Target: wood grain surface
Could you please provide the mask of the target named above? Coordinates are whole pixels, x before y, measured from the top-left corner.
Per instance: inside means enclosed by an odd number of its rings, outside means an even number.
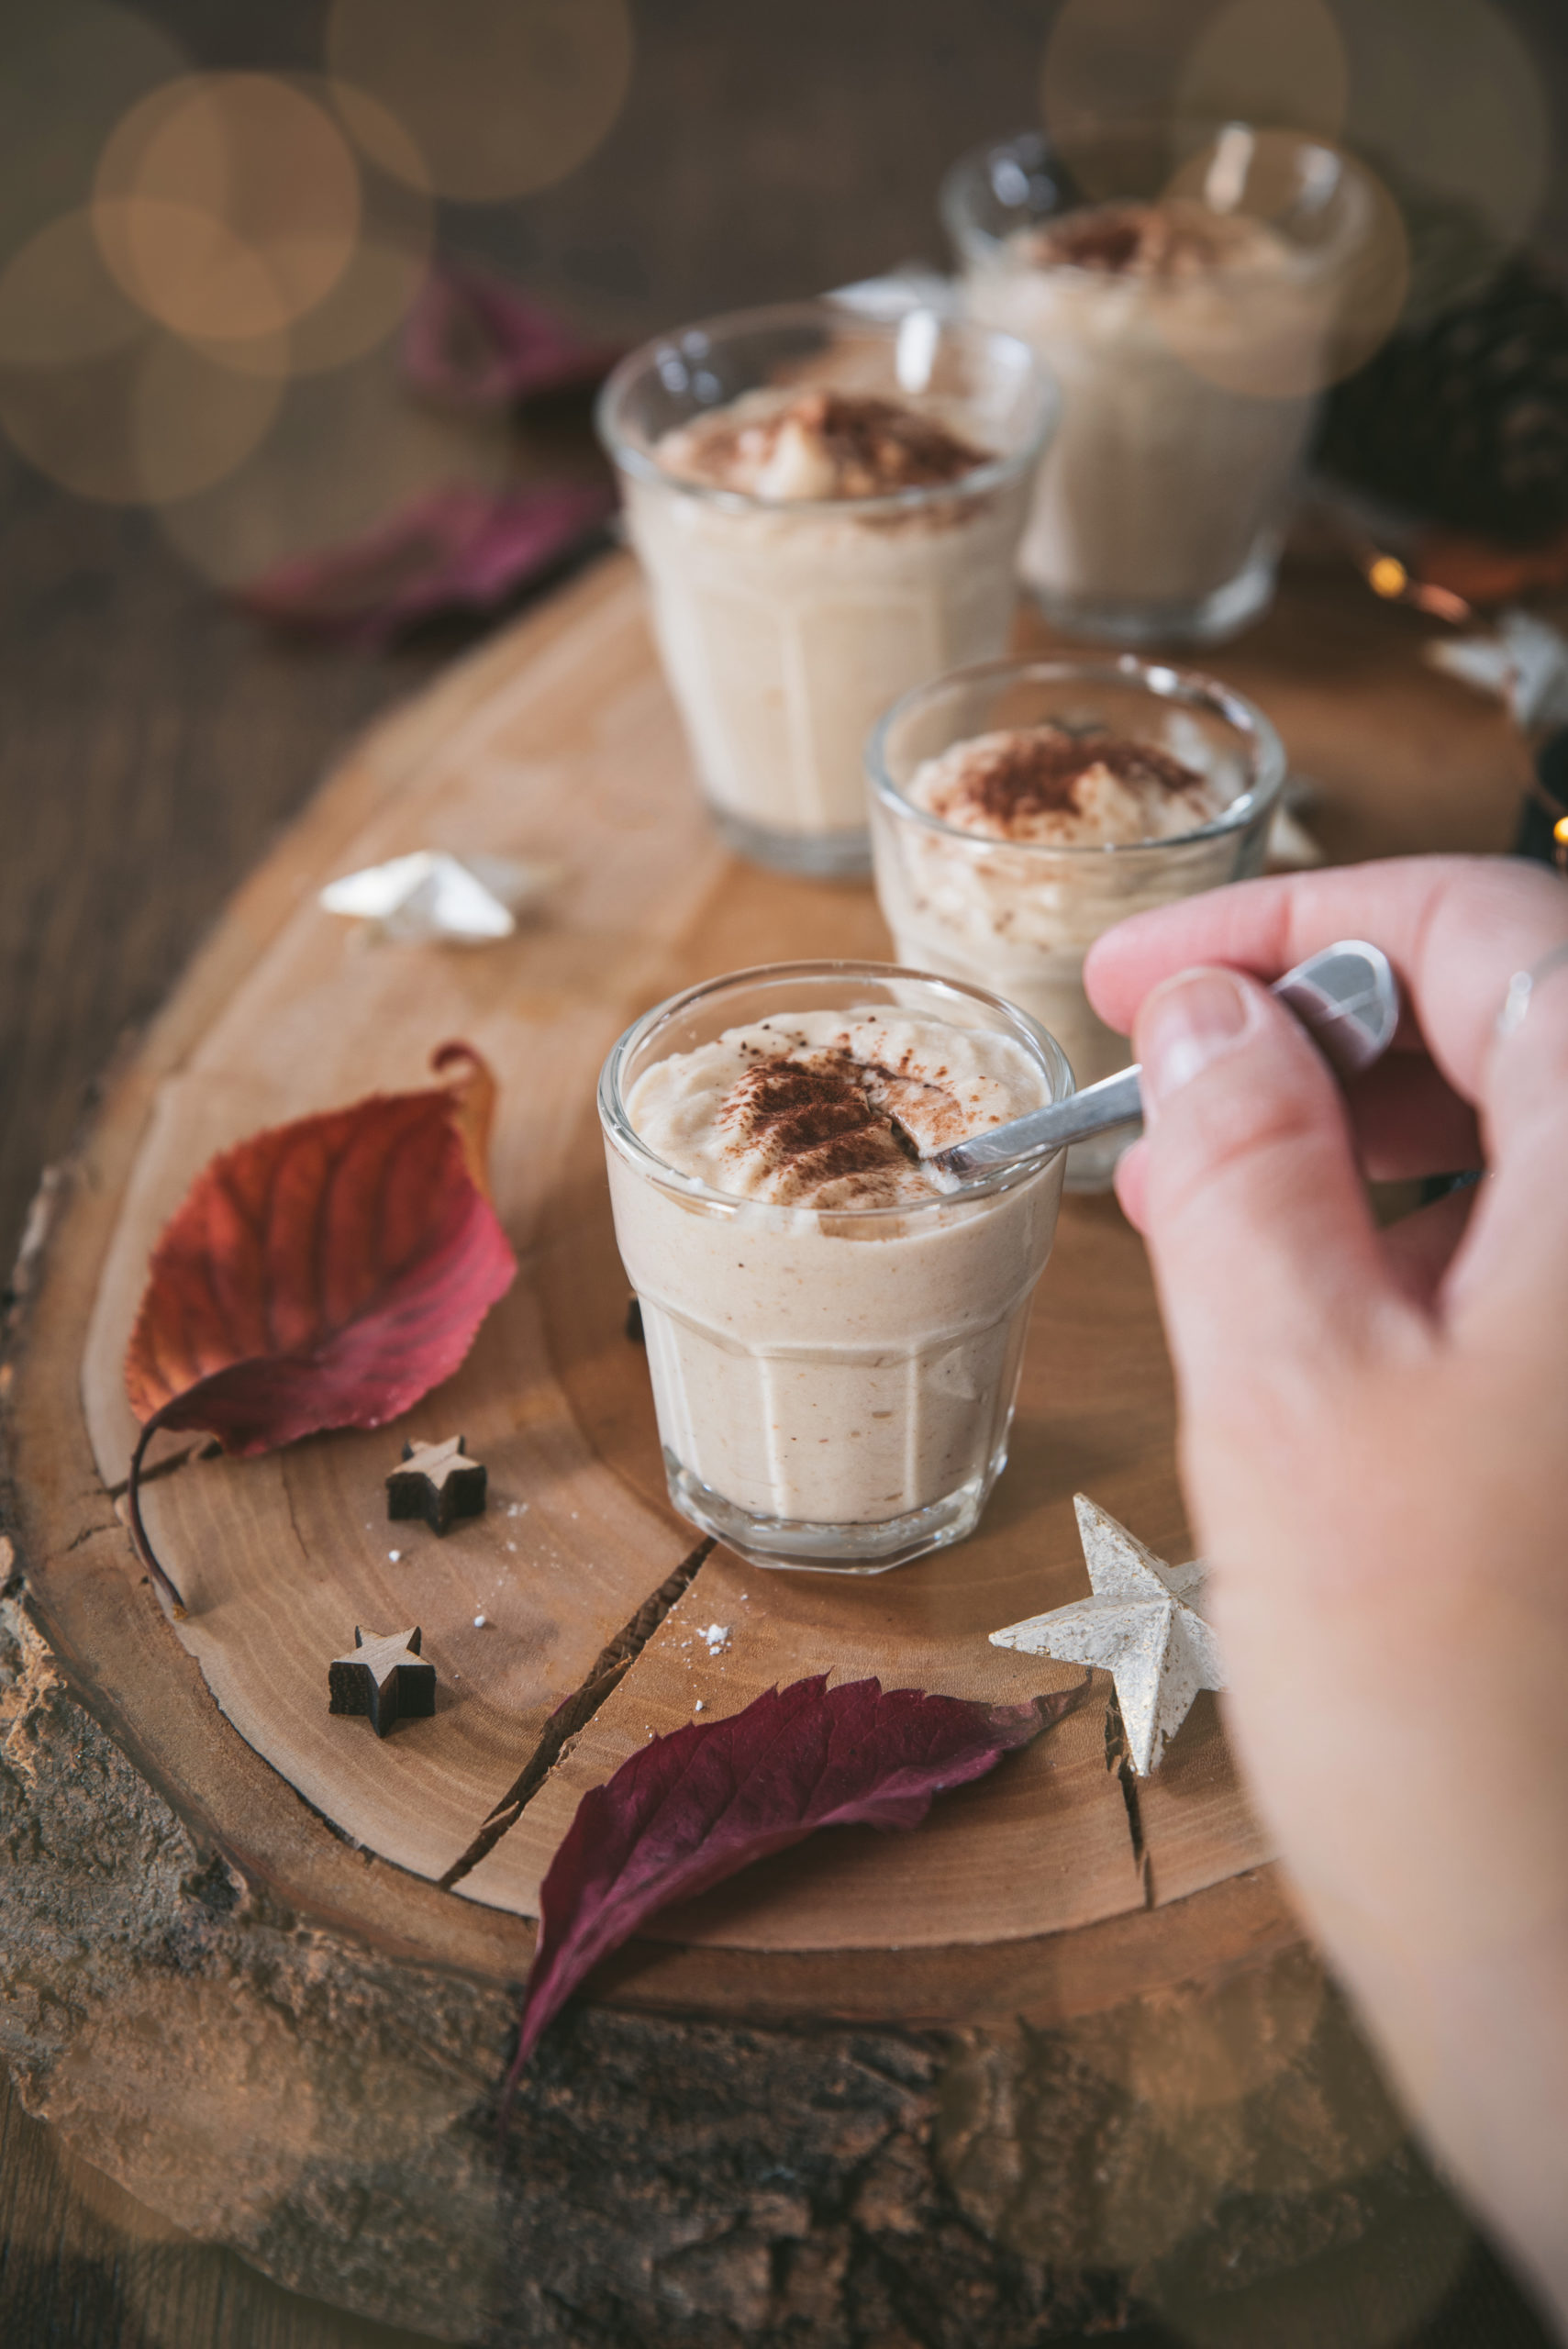
[[[624,1299],[590,1106],[598,1057],[627,1018],[670,985],[723,966],[743,938],[753,952],[877,950],[881,931],[869,890],[811,889],[740,871],[720,856],[693,803],[629,563],[620,558],[446,680],[433,699],[384,725],[247,891],[105,1108],[93,1163],[50,1250],[17,1407],[17,1460],[30,1496],[69,1488],[72,1513],[47,1531],[37,1592],[63,1650],[182,1804],[206,1798],[224,1840],[248,1847],[291,1904],[320,1902],[317,1875],[299,1871],[296,1812],[223,1740],[198,1702],[178,1734],[172,1645],[128,1605],[123,1537],[95,1519],[54,1438],[88,1310],[82,1397],[102,1483],[117,1483],[133,1434],[119,1369],[152,1235],[198,1164],[243,1127],[317,1106],[366,1081],[406,1082],[410,1041],[467,1032],[502,1074],[496,1193],[525,1271],[457,1380],[406,1431],[428,1432],[431,1408],[460,1423],[491,1466],[496,1506],[442,1542],[381,1521],[381,1478],[404,1431],[323,1439],[256,1464],[191,1458],[147,1489],[147,1522],[192,1607],[178,1632],[242,1738],[353,1840],[428,1877],[449,1876],[534,1751],[545,1720],[692,1546],[663,1498],[642,1356],[624,1340]],[[986,1631],[1080,1585],[1070,1493],[1085,1476],[1174,1553],[1184,1539],[1173,1475],[1170,1382],[1141,1249],[1109,1203],[1073,1204],[1045,1288],[1013,1474],[981,1539],[872,1586],[756,1576],[730,1657],[745,1692],[838,1658],[839,1668],[1005,1696],[1075,1675],[990,1649]],[[1142,1913],[1245,1872],[1263,1854],[1205,1708],[1163,1811],[1134,1842],[1100,1728],[1081,1720],[956,1807],[934,1881],[901,1840],[864,1837],[793,1864],[667,1933],[722,2005],[806,2007],[823,1996],[820,1966],[761,1993],[754,1969],[701,1973],[702,1948],[901,1950],[895,1976],[919,2013],[943,2012],[940,1979],[916,1961],[1122,1918],[1161,1979],[1172,1961]],[[502,848],[562,857],[570,877],[556,912],[503,951],[368,950],[314,903],[324,872],[434,836],[462,846],[463,821]],[[720,1553],[651,1644],[576,1753],[473,1872],[473,1899],[531,1915],[538,1879],[581,1789],[657,1723],[690,1718],[689,1621],[740,1590]],[[419,1620],[450,1698],[434,1724],[380,1745],[324,1709],[320,1674],[355,1623]],[[614,1365],[585,1427],[550,1356],[550,1319],[575,1362],[585,1346]],[[443,1903],[426,1921],[438,1957],[473,1963],[462,1909]],[[830,2004],[885,2009],[890,1981],[879,1958],[860,1988],[829,1967]],[[1050,1965],[1052,2004],[1121,1975]],[[358,1887],[328,1902],[363,1933],[382,1930]],[[1236,1927],[1250,1945],[1274,1897],[1257,1889]],[[990,1998],[976,1976],[946,1988],[965,2013]],[[1061,1861],[1037,1865],[1046,1832]]]
[[[625,1021],[673,986],[753,960],[887,952],[869,890],[817,888],[741,870],[720,853],[696,805],[629,560],[618,557],[442,685],[439,729],[421,705],[380,729],[372,760],[384,782],[368,807],[355,762],[259,880],[278,918],[248,963],[251,923],[216,938],[235,983],[189,982],[170,1008],[183,1048],[150,1056],[150,1113],[128,1165],[85,1336],[82,1396],[100,1478],[115,1486],[135,1438],[120,1368],[153,1237],[201,1163],[249,1130],[413,1077],[439,1040],[466,1035],[498,1072],[495,1195],[523,1268],[458,1377],[397,1428],[315,1440],[258,1463],[183,1456],[145,1496],[149,1533],[188,1603],[178,1634],[241,1738],[354,1842],[484,1905],[535,1915],[538,1884],[581,1797],[649,1735],[817,1668],[1006,1700],[1074,1675],[988,1646],[991,1628],[1078,1596],[1084,1585],[1070,1496],[1084,1486],[1162,1552],[1184,1555],[1169,1375],[1143,1251],[1110,1202],[1067,1202],[1028,1352],[1013,1467],[978,1538],[869,1586],[761,1573],[716,1553],[529,1803],[472,1869],[462,1864],[536,1753],[547,1721],[692,1547],[662,1497],[643,1358],[629,1345],[591,1105],[598,1061]],[[943,1808],[918,1843],[862,1831],[784,1857],[662,1920],[654,1937],[688,1948],[898,1953],[1029,1940],[1149,1911],[1217,1886],[1266,1860],[1208,1704],[1196,1708],[1147,1800],[1106,1772],[1103,1707],[1080,1715],[1015,1765]],[[1516,796],[1508,733],[1496,712],[1422,670],[1398,621],[1344,630],[1345,594],[1302,586],[1258,632],[1240,666],[1315,763],[1321,820],[1345,848],[1492,844]],[[562,866],[555,896],[514,941],[482,952],[370,946],[315,900],[332,871],[424,846],[486,849]],[[323,1705],[323,1669],[351,1632],[417,1620],[440,1679],[437,1719],[383,1745]],[[491,1468],[492,1510],[444,1542],[385,1521],[382,1479],[402,1443],[450,1426],[463,1430]],[[553,1364],[544,1300],[545,1225],[578,1269],[570,1318],[611,1367],[606,1403],[623,1456],[601,1452]],[[704,1620],[732,1624],[730,1646],[710,1660],[695,1635]],[[46,1360],[69,1338],[41,1304],[35,1341]],[[57,1606],[50,1570],[35,1577],[46,1610]],[[1478,794],[1475,769],[1496,772],[1503,788]]]

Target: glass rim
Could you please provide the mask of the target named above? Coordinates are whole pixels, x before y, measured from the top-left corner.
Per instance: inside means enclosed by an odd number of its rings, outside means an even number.
[[[1003,658],[957,668],[909,689],[889,707],[867,738],[864,758],[867,779],[876,798],[898,818],[912,820],[941,837],[965,843],[970,852],[1090,859],[1142,857],[1226,836],[1273,812],[1285,781],[1288,761],[1278,731],[1256,704],[1211,675],[1126,653],[1110,660]],[[1254,781],[1209,822],[1182,832],[1126,842],[1051,842],[1012,840],[951,824],[912,800],[889,773],[885,749],[892,727],[924,700],[950,687],[1005,679],[1136,685],[1163,702],[1206,705],[1251,740],[1257,770]]]
[[[1049,135],[1040,128],[1027,128],[966,150],[950,163],[938,184],[938,212],[950,240],[966,256],[978,250],[992,256],[1003,250],[1017,228],[1030,225],[1023,217],[1009,230],[994,230],[974,217],[968,196],[977,183],[989,187],[991,168],[999,161],[1019,159],[1028,150],[1049,167],[1054,150]],[[1288,126],[1250,122],[1240,116],[1130,117],[1073,130],[1072,144],[1076,148],[1115,148],[1141,134],[1169,138],[1185,128],[1217,135],[1231,128],[1295,136],[1301,149],[1333,155],[1342,164],[1355,160],[1344,148],[1315,132]],[[1091,210],[1106,209],[1131,202],[1155,202],[1160,198],[1086,195],[1062,205],[1053,213],[1033,216],[1040,223]],[[1042,273],[1101,282],[1105,273],[1068,260],[1029,264]]]
[[[624,356],[603,384],[594,404],[594,423],[599,440],[618,470],[633,477],[728,511],[818,518],[836,514],[861,516],[918,511],[954,498],[974,499],[1033,470],[1059,419],[1062,401],[1056,379],[1029,344],[1019,336],[917,303],[895,319],[881,318],[829,295],[808,300],[752,306],[698,318],[647,340]],[[629,386],[651,364],[658,351],[695,331],[710,335],[789,323],[850,323],[884,341],[895,341],[907,317],[923,309],[935,319],[941,334],[973,343],[1006,346],[1024,362],[1022,372],[1039,394],[1039,413],[1025,443],[949,481],[863,496],[818,499],[766,498],[749,492],[682,478],[667,470],[623,433],[617,419]]]
[[[905,965],[854,959],[817,958],[753,966],[698,983],[662,1000],[632,1022],[613,1043],[601,1068],[596,1095],[599,1119],[606,1140],[634,1170],[681,1197],[722,1213],[795,1218],[806,1212],[833,1222],[917,1218],[1008,1191],[1042,1173],[1066,1145],[1044,1146],[995,1168],[959,1179],[951,1190],[873,1207],[804,1208],[719,1191],[662,1160],[639,1135],[627,1111],[621,1086],[621,1073],[633,1053],[662,1026],[690,1007],[733,988],[796,979],[913,981],[940,996],[962,997],[1006,1015],[1004,1030],[1028,1047],[1047,1077],[1051,1105],[1071,1098],[1076,1088],[1071,1063],[1057,1039],[1018,1007],[993,991]]]

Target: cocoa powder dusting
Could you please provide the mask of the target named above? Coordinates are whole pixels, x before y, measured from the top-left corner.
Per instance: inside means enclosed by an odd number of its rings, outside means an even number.
[[[826,1052],[808,1060],[787,1060],[783,1054],[751,1063],[722,1111],[743,1149],[760,1149],[773,1167],[795,1167],[819,1182],[834,1182],[844,1174],[862,1174],[900,1156],[884,1119],[879,1119],[851,1064]]]
[[[721,1115],[738,1150],[761,1152],[769,1167],[786,1176],[791,1196],[815,1193],[829,1184],[845,1187],[846,1197],[882,1195],[893,1187],[892,1180],[908,1161],[890,1119],[875,1108],[855,1063],[845,1054],[824,1051],[803,1060],[778,1054],[752,1062],[728,1095]]]
[[[1145,239],[1141,218],[1129,214],[1106,215],[1094,212],[1065,221],[1061,228],[1042,234],[1038,242],[1037,259],[1114,273],[1128,270],[1138,257]]]
[[[1072,735],[1053,728],[1043,727],[1013,734],[993,750],[978,751],[934,812],[944,815],[960,807],[980,815],[1002,830],[1020,818],[1046,814],[1077,812],[1079,783],[1093,769],[1103,768],[1129,787],[1162,790],[1173,796],[1202,785],[1198,772],[1153,743],[1108,734]]]
[[[1200,204],[1174,199],[1164,205],[1123,204],[1085,208],[1040,229],[1030,240],[1030,256],[1040,266],[1068,265],[1108,274],[1130,274],[1152,278],[1184,276],[1235,259],[1256,243],[1256,226],[1243,219],[1212,213]]]
[[[860,498],[952,483],[989,462],[989,457],[940,423],[895,401],[873,395],[812,388],[762,417],[719,410],[685,429],[691,451],[685,462],[695,476],[726,484],[766,466],[785,429],[795,429],[819,443],[833,473],[833,497]]]
[[[840,495],[855,496],[952,482],[986,462],[984,454],[938,422],[895,402],[871,395],[857,395],[824,390],[807,394],[788,411],[804,429],[819,437],[835,470]]]

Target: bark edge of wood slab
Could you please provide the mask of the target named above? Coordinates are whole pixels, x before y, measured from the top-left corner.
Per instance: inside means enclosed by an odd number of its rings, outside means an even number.
[[[618,1956],[540,2053],[502,2176],[487,2117],[532,1936],[527,1894],[584,1785],[610,1767],[651,1705],[663,1721],[690,1683],[684,1630],[754,1582],[721,1553],[699,1565],[657,1487],[639,1352],[624,1339],[625,1289],[599,1212],[572,1206],[597,1140],[584,1114],[543,1172],[519,1152],[504,1213],[538,1257],[526,1328],[500,1331],[471,1392],[489,1398],[514,1346],[550,1369],[517,1431],[443,1397],[423,1434],[462,1424],[493,1479],[484,1538],[508,1542],[507,1442],[593,1515],[594,1539],[649,1570],[595,1602],[618,1637],[659,1586],[690,1586],[624,1665],[584,1611],[571,1680],[595,1700],[561,1765],[452,1891],[440,1888],[440,1840],[397,1865],[328,1821],[239,1733],[138,1577],[102,1472],[106,1370],[83,1359],[128,1200],[146,1221],[176,1169],[166,1137],[190,1102],[230,1139],[271,1115],[268,1071],[239,1085],[262,1115],[223,1094],[224,1020],[259,987],[279,1019],[307,1020],[341,939],[305,941],[305,982],[291,1000],[277,957],[320,878],[402,844],[415,803],[458,823],[487,787],[528,805],[528,774],[585,742],[602,823],[658,835],[690,883],[664,930],[623,944],[606,985],[606,905],[553,936],[554,974],[526,946],[491,1017],[538,1035],[574,1021],[580,1059],[632,1008],[785,932],[798,954],[875,946],[865,898],[728,867],[671,790],[684,770],[624,560],[613,559],[373,730],[234,902],[156,1023],[117,1069],[79,1154],[46,1188],[19,1270],[3,1400],[20,1586],[0,1675],[0,1795],[17,1818],[21,1930],[0,1957],[0,2041],[28,2103],[140,2198],[303,2289],[450,2340],[595,2341],[634,2315],[646,2342],[773,2337],[809,2316],[825,2345],[854,2337],[892,2276],[947,2342],[929,2303],[961,2286],[995,2343],[1119,2318],[1177,2275],[1237,2278],[1363,2231],[1391,2197],[1423,2190],[1392,2113],[1230,1787],[1212,1718],[1192,1734],[1186,1768],[1129,1793],[1114,1748],[1058,1753],[1126,1887],[1069,1929],[968,1937],[918,1918],[908,1946],[817,1946],[809,1936],[865,1884],[891,1915],[908,1895],[871,1848],[812,1857],[699,1905]],[[1056,1394],[1046,1368],[1026,1392],[1021,1455],[967,1560],[973,1620],[1006,1621],[1024,1526],[1065,1512],[1079,1480],[1156,1545],[1179,1538],[1173,1477]],[[1048,1345],[1080,1351],[1095,1329],[1140,1386],[1143,1431],[1170,1428],[1163,1360],[1150,1368],[1148,1297],[1095,1290],[1127,1244],[1109,1210],[1071,1211],[1071,1262],[1041,1289]],[[786,1576],[751,1657],[738,1638],[728,1703],[785,1653],[817,1598]],[[377,1467],[362,1515],[385,1552],[384,1478],[406,1429],[350,1439]],[[268,1464],[286,1515],[337,1439]],[[42,1950],[71,1947],[72,1995],[40,2002],[28,1985]],[[200,1463],[164,1480],[165,1537],[204,1487]],[[928,1849],[958,1884],[973,1812]],[[403,985],[410,967],[363,957],[343,985]],[[468,1523],[429,1546],[444,1564],[478,1555]],[[784,2140],[804,2195],[768,2185]],[[945,1608],[940,1569],[902,1587]],[[384,1619],[432,1623],[423,1590]],[[1050,1803],[1048,1784],[1018,1776],[1012,1800]],[[1040,1427],[1055,1428],[1062,1465],[1040,1454]],[[821,1599],[839,1638],[844,1595]]]

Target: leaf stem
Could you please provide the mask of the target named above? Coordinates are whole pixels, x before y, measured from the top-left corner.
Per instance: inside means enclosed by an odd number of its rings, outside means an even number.
[[[187,1611],[179,1590],[154,1553],[142,1520],[139,1498],[142,1461],[150,1437],[158,1431],[160,1415],[155,1413],[143,1427],[129,1463],[126,1489],[127,1512],[132,1541],[137,1553],[177,1620],[185,1620]]]

